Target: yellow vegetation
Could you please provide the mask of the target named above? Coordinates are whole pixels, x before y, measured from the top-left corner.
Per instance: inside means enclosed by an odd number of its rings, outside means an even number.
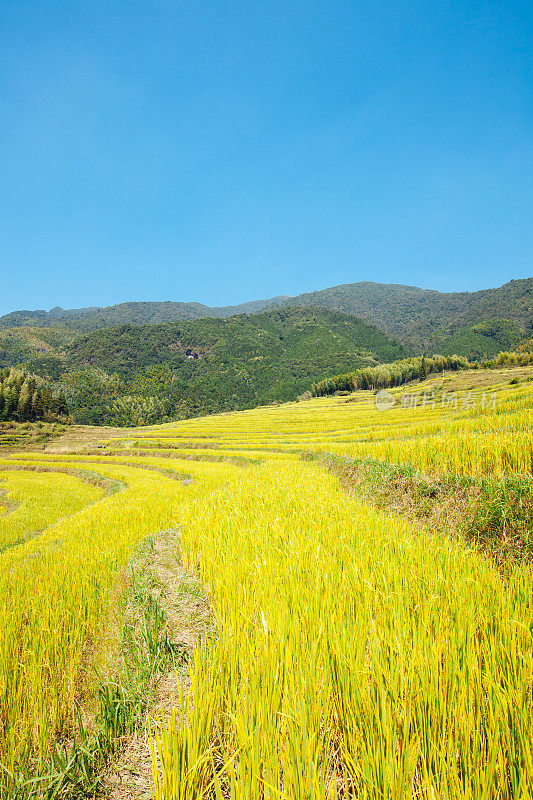
[[[505,582],[490,562],[462,543],[417,532],[404,520],[372,509],[342,492],[336,479],[299,455],[304,451],[330,452],[412,465],[428,472],[471,474],[519,474],[531,478],[533,383],[482,385],[491,402],[458,397],[457,408],[444,404],[437,378],[430,385],[435,397],[414,407],[399,407],[402,391],[394,389],[395,407],[379,412],[369,392],[319,399],[135,430],[85,455],[12,454],[1,465],[94,471],[125,486],[122,491],[106,496],[72,476],[54,472],[1,472],[4,500],[21,503],[19,510],[0,516],[1,541],[17,541],[17,513],[22,531],[46,530],[0,555],[0,594],[3,612],[0,628],[0,761],[9,772],[27,768],[32,757],[46,758],[55,737],[71,733],[76,699],[89,697],[97,679],[87,646],[98,639],[117,579],[139,541],[158,530],[181,529],[184,559],[208,587],[217,633],[198,647],[193,664],[188,723],[182,722],[182,709],[154,743],[155,799],[191,798],[297,800],[320,798],[506,798],[531,798],[533,763],[530,729],[533,673],[531,567],[522,563]],[[253,459],[240,462],[202,460],[202,456]],[[41,524],[37,525],[36,491],[42,499]],[[428,384],[408,390],[423,393]]]

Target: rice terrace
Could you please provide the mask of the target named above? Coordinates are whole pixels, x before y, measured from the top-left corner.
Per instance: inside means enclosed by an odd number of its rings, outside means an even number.
[[[159,800],[190,798],[530,798],[533,782],[532,717],[532,435],[533,367],[525,356],[492,369],[440,372],[387,391],[395,402],[383,411],[376,407],[375,390],[358,389],[289,403],[135,429],[64,428],[43,444],[2,449],[0,475],[4,512],[0,520],[2,618],[0,636],[2,797],[153,797]]]
[[[3,0],[0,11],[0,800],[533,800],[533,1],[257,0]]]

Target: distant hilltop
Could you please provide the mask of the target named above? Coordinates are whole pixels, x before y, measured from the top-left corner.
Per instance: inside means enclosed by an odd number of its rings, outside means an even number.
[[[48,326],[62,323],[73,326],[81,332],[86,332],[105,327],[112,327],[124,324],[136,325],[159,324],[181,320],[190,320],[202,318],[223,318],[241,314],[257,313],[269,307],[279,305],[290,299],[287,294],[262,301],[252,301],[233,306],[217,307],[209,307],[197,302],[149,301],[127,302],[107,307],[91,307],[75,309],[66,309],[56,306],[49,311],[41,310],[25,310],[12,312],[0,318],[0,328],[8,328],[26,326]]]

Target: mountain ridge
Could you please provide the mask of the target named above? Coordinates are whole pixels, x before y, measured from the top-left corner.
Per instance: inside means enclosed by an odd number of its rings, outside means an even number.
[[[23,310],[11,312],[0,318],[0,329],[31,326],[29,327],[55,325],[59,322],[66,324],[77,321],[76,327],[83,333],[103,327],[115,327],[122,324],[144,325],[205,318],[223,318],[245,313],[258,313],[268,307],[280,304],[291,298],[287,295],[281,295],[265,300],[248,301],[235,305],[210,307],[194,301],[187,302],[177,301],[129,301],[105,307],[95,306],[77,309],[64,309],[58,305],[48,311],[42,310]]]
[[[399,284],[384,284],[367,281],[341,285],[297,296],[287,302],[308,306],[325,307],[349,314],[353,314],[393,336],[415,352],[429,351],[433,345],[442,341],[444,331],[450,333],[458,329],[491,319],[508,319],[518,324],[523,334],[527,335],[533,328],[533,278],[512,280],[498,287],[467,292],[444,292]]]
[[[131,301],[106,307],[89,307],[85,309],[63,309],[57,306],[49,311],[16,311],[0,317],[0,330],[28,327],[54,327],[60,325],[81,335],[102,328],[117,327],[124,324],[138,326],[214,318],[226,318],[240,314],[253,314],[275,308],[291,306],[313,308],[323,308],[357,317],[399,341],[414,354],[437,352],[436,347],[451,347],[456,331],[491,320],[502,320],[515,324],[520,336],[526,337],[533,335],[533,278],[512,280],[498,287],[466,292],[445,292],[400,284],[388,284],[366,281],[343,284],[294,296],[281,295],[264,300],[250,301],[235,305],[210,307],[200,303],[173,301]]]

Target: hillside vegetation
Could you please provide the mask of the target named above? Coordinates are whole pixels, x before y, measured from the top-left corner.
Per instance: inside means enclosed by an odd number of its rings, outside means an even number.
[[[78,334],[63,327],[58,326],[48,328],[24,327],[0,329],[0,367],[14,367],[23,365],[31,372],[37,372],[47,377],[58,377],[65,368],[65,347],[76,338]]]
[[[27,366],[45,375],[54,391],[64,393],[73,421],[83,424],[138,425],[295,399],[316,380],[364,364],[373,365],[406,355],[405,348],[386,335],[356,318],[323,309],[318,310],[286,308],[253,315],[240,315],[224,319],[209,319],[156,326],[105,328],[77,338],[28,359]],[[30,329],[34,339],[36,329]]]
[[[70,453],[59,439],[45,452],[1,453],[0,595],[3,611],[0,627],[0,798],[34,800],[104,796],[110,761],[117,761],[116,797],[223,800],[382,800],[390,797],[405,800],[527,800],[533,782],[532,677],[533,367],[466,371],[429,377],[432,402],[403,405],[401,387],[390,389],[397,401],[388,411],[376,407],[373,393],[364,391],[120,432],[94,447],[94,437]],[[428,380],[408,386],[410,397],[427,392]]]
[[[526,331],[521,329],[518,323],[503,319],[485,320],[475,325],[460,328],[452,333],[434,336],[434,347],[437,352],[446,356],[455,355],[464,356],[471,359],[481,360],[496,356],[502,351],[517,349]]]
[[[405,358],[382,364],[387,357],[406,354],[402,346],[353,317],[329,311],[288,308],[257,315],[137,328],[130,326],[100,330],[66,343],[54,351],[48,344],[44,355],[35,355],[25,363],[41,372],[41,376],[24,369],[13,370],[17,392],[25,381],[40,390],[23,413],[13,390],[0,397],[0,420],[69,419],[80,424],[134,426],[249,407],[301,397],[320,396],[359,389],[384,388],[422,379],[434,372],[499,368],[532,363],[532,341],[522,341],[521,352],[500,352],[493,358],[475,361],[457,355]],[[474,326],[481,331],[495,331],[502,344],[510,339],[509,324],[486,324]],[[41,353],[38,329],[31,329],[31,335]],[[351,371],[334,375],[335,370],[349,366]],[[43,395],[45,404],[36,401]]]
[[[319,291],[301,295],[284,302],[336,309],[344,313],[354,314],[388,333],[415,353],[449,353],[449,349],[444,350],[446,338],[453,335],[456,330],[491,320],[506,320],[517,324],[522,336],[530,335],[533,328],[533,278],[514,280],[500,287],[473,292],[444,293],[401,285],[364,282],[342,285]],[[492,355],[491,351],[483,350],[477,353],[467,349],[459,355],[475,356]],[[473,341],[474,348],[479,345],[479,341]]]
[[[501,352],[531,348],[533,309],[533,279],[513,281],[495,290],[447,294],[410,287],[369,283],[348,284],[293,298],[280,297],[231,307],[210,309],[199,304],[167,303],[127,303],[105,309],[92,308],[67,311],[57,308],[49,312],[15,312],[0,319],[0,367],[22,366],[25,371],[40,377],[54,396],[65,396],[71,419],[79,424],[142,425],[290,400],[309,391],[316,394],[347,390],[363,384],[382,386],[396,385],[398,367],[393,367],[394,376],[385,382],[378,365],[403,360],[401,382],[422,376],[433,354],[488,364]],[[424,352],[430,358],[423,361],[419,372],[404,358]],[[11,410],[5,418],[19,419],[12,403],[3,405]],[[166,322],[179,316],[192,318],[201,315],[206,318]],[[250,312],[231,316],[237,309]]]
[[[284,296],[232,306],[212,308],[198,303],[164,302],[130,302],[108,307],[65,310],[57,307],[49,311],[15,311],[0,318],[0,329],[26,326],[44,328],[52,327],[83,334],[100,328],[127,325],[139,326],[202,318],[224,318],[239,314],[254,314],[275,306],[318,307],[356,316],[403,343],[411,354],[456,354],[474,358],[490,357],[502,349],[514,348],[518,339],[531,336],[533,332],[533,278],[512,281],[500,287],[473,292],[446,293],[409,286],[364,282],[341,285],[292,297]],[[470,330],[479,324],[490,322],[494,330]],[[501,322],[510,324],[506,331],[501,330]]]
[[[358,369],[353,372],[326,379],[312,386],[311,390],[303,394],[301,399],[330,395],[338,392],[345,393],[360,389],[380,389],[399,386],[418,379],[422,380],[435,373],[455,372],[463,370],[495,369],[507,366],[526,366],[533,363],[533,352],[500,352],[496,358],[479,362],[469,362],[466,358],[459,356],[442,356],[438,355],[428,358],[423,356],[399,360],[392,363]]]

